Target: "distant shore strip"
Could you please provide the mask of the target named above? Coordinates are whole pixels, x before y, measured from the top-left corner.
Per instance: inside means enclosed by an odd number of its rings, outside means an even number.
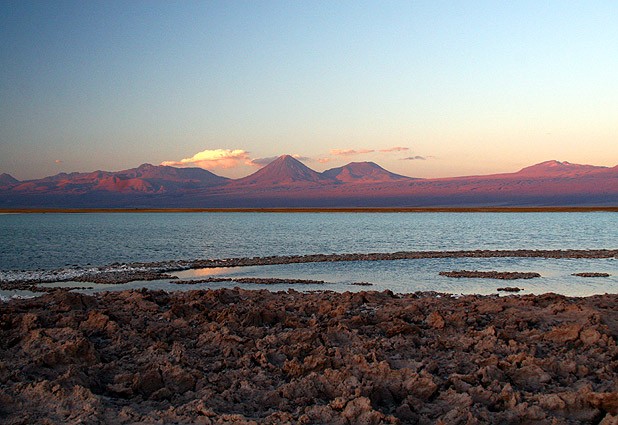
[[[535,207],[530,207],[312,207],[290,208],[13,208],[0,208],[0,214],[27,214],[56,213],[60,214],[81,213],[205,213],[429,213],[433,212],[472,213],[478,212],[513,213],[556,212],[618,212],[618,206],[549,206]]]

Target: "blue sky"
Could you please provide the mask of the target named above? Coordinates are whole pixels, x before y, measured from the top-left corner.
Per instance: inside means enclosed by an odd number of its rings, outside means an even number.
[[[618,164],[618,21],[618,3],[554,1],[475,2],[303,2],[297,1],[223,2],[5,1],[0,3],[0,151],[0,170],[21,179],[42,177],[62,171],[119,170],[148,162],[203,166],[223,175],[237,177],[255,171],[254,161],[286,153],[299,155],[311,168],[322,170],[353,161],[371,160],[403,175],[432,177],[512,171],[533,163],[553,159],[612,166]]]

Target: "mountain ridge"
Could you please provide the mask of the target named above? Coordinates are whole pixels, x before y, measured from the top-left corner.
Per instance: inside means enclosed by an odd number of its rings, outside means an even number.
[[[83,194],[93,191],[162,193],[172,189],[186,188],[191,189],[211,187],[223,184],[230,180],[200,168],[178,168],[166,166],[156,166],[149,164],[143,164],[138,167],[115,172],[105,171],[62,173],[40,179],[22,181],[12,187],[13,191],[29,193],[53,192],[71,194]]]
[[[522,174],[543,176],[552,175],[573,175],[577,173],[585,173],[589,172],[609,170],[609,167],[579,164],[575,164],[565,161],[549,160],[551,161],[546,161],[523,168],[516,173]]]
[[[233,208],[238,207],[321,207],[458,206],[521,206],[618,205],[618,166],[612,167],[573,164],[559,161],[547,161],[510,173],[431,179],[417,179],[392,173],[372,162],[355,162],[318,173],[290,155],[284,155],[250,175],[239,179],[229,179],[200,168],[181,168],[143,164],[138,167],[114,172],[100,170],[89,173],[62,173],[36,180],[18,181],[5,177],[10,183],[0,189],[0,208],[57,207],[187,207]]]

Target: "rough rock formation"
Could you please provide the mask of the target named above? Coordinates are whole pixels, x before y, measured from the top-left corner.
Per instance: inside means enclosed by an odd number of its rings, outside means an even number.
[[[610,275],[609,273],[597,272],[581,272],[579,273],[575,273],[571,274],[574,276],[583,277],[609,277]]]
[[[439,275],[454,278],[476,278],[499,279],[504,280],[527,279],[541,277],[540,273],[532,272],[509,272],[487,271],[477,271],[459,270],[457,271],[445,271],[439,272]]]
[[[0,422],[8,424],[55,423],[184,423],[213,424],[232,423],[371,424],[390,423],[613,424],[618,416],[618,294],[575,299],[553,294],[538,296],[446,296],[433,293],[396,295],[389,291],[350,293],[317,292],[305,293],[224,289],[170,293],[146,290],[103,293],[92,296],[60,291],[29,300],[14,300],[0,305]]]
[[[181,284],[199,284],[204,283],[227,282],[231,282],[245,284],[267,285],[278,284],[325,284],[326,282],[322,280],[278,278],[262,278],[254,277],[238,278],[216,277],[209,277],[209,278],[185,280],[175,280],[170,283]]]
[[[501,287],[497,288],[497,291],[504,292],[512,292],[514,293],[519,292],[524,290],[524,288],[514,287]]]

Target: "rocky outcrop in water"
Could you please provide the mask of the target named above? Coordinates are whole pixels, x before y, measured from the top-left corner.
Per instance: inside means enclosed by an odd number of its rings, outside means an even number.
[[[509,272],[487,271],[476,271],[461,270],[457,271],[445,271],[439,272],[439,275],[454,278],[476,278],[497,279],[506,280],[525,279],[529,279],[541,277],[540,273],[532,272]]]
[[[498,290],[496,291],[504,292],[508,292],[515,293],[520,292],[524,290],[524,288],[514,287],[501,287],[496,289]]]
[[[177,423],[222,424],[226,423],[379,424],[393,423],[614,424],[618,415],[618,346],[618,294],[573,299],[553,294],[538,296],[446,296],[432,293],[401,295],[385,292],[336,293],[328,292],[298,293],[226,289],[167,293],[162,291],[125,291],[92,296],[60,291],[37,298],[0,304],[0,422],[11,424],[42,423]]]
[[[571,274],[574,276],[583,277],[609,277],[610,275],[609,273],[595,272],[581,272],[579,273],[575,273]]]
[[[321,285],[327,283],[321,280],[301,279],[270,278],[259,278],[255,277],[239,278],[213,277],[209,277],[211,278],[183,280],[175,280],[170,283],[181,284],[199,284],[206,283],[231,282],[245,284],[265,285],[282,284],[316,284]]]
[[[136,281],[149,281],[167,279],[178,279],[177,277],[169,274],[147,270],[143,271],[109,271],[102,273],[90,273],[74,278],[73,281],[101,284],[121,284]]]

